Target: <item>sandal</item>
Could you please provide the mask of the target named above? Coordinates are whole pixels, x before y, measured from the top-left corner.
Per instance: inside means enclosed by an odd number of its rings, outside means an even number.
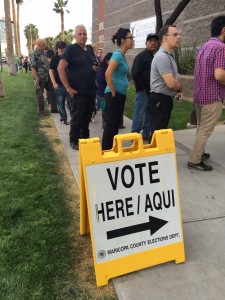
[[[69,125],[69,121],[68,123],[65,119],[65,121],[61,121],[61,123],[65,125]]]

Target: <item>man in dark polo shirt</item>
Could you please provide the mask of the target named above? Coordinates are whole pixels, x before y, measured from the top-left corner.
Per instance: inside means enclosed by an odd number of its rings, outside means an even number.
[[[91,120],[93,105],[95,100],[96,88],[96,73],[99,69],[96,65],[96,59],[93,51],[91,47],[86,46],[87,36],[86,28],[82,25],[76,25],[74,38],[75,36],[76,43],[68,46],[65,51],[63,57],[60,61],[58,68],[58,72],[61,80],[67,92],[70,96],[70,106],[71,118],[69,135],[71,148],[75,150],[79,150],[79,146],[78,142],[80,138],[89,138],[89,124]]]
[[[174,57],[174,50],[179,46],[180,42],[180,35],[175,25],[166,25],[160,29],[158,34],[161,45],[160,49],[155,55],[152,61],[151,70],[150,82],[151,92],[149,102],[149,107],[152,129],[152,135],[155,130],[166,129],[168,125],[170,118],[171,112],[173,108],[173,96],[177,95],[176,96],[179,100],[181,97],[182,84],[178,81],[178,71],[176,63]]]

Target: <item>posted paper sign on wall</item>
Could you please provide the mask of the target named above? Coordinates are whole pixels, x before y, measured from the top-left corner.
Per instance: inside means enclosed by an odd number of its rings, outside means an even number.
[[[109,151],[104,155],[101,155],[102,162],[99,164],[97,152],[93,160],[85,163],[85,154],[81,151],[81,159],[84,163],[83,170],[83,175],[85,179],[85,189],[88,212],[88,217],[90,228],[95,265],[97,281],[99,276],[98,267],[108,265],[112,270],[120,261],[120,266],[124,264],[124,272],[120,267],[119,275],[124,274],[130,271],[125,262],[128,258],[131,260],[135,270],[140,268],[139,263],[135,268],[135,262],[137,257],[145,259],[147,252],[149,257],[153,254],[152,258],[147,260],[141,268],[156,264],[154,261],[155,254],[157,257],[156,261],[162,259],[159,263],[171,260],[179,260],[178,262],[184,261],[184,253],[182,228],[179,198],[175,151],[170,150],[176,148],[170,147],[166,150],[143,145],[138,135],[134,134],[138,141],[133,148],[134,151],[125,151],[121,148],[121,155],[113,155],[118,153],[114,151],[111,156]],[[166,246],[176,250],[176,245],[179,245],[178,250],[173,258],[168,259],[166,252]],[[158,133],[158,142],[160,145],[160,137],[166,138],[166,143],[171,135],[170,130],[167,135]],[[111,274],[103,274],[102,278],[109,277],[115,277]],[[89,152],[92,144],[90,142],[85,149]],[[160,259],[157,254],[157,249],[160,249]],[[119,150],[116,143],[122,143],[117,141],[115,144],[115,149]],[[165,252],[165,258],[162,257],[163,248]],[[181,253],[177,256],[181,249]]]

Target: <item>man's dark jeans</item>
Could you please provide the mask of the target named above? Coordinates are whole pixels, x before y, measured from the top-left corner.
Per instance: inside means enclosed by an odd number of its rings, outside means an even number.
[[[153,135],[154,131],[157,130],[163,129],[167,129],[173,107],[173,100],[172,96],[168,96],[160,93],[156,93],[152,92],[150,95],[149,102],[149,107],[150,115],[152,130],[151,135]]]
[[[93,104],[95,100],[95,95],[85,95],[75,94],[74,97],[70,99],[70,111],[71,115],[70,128],[69,136],[70,138],[70,142],[78,143],[79,138],[89,138],[90,134],[89,128],[89,124],[91,120],[93,107]]]

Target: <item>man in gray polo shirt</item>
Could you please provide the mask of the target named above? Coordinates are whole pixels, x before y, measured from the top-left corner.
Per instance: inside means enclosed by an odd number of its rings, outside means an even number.
[[[151,67],[151,73],[150,80],[151,92],[149,102],[149,108],[152,126],[152,130],[151,134],[152,136],[155,130],[166,129],[168,125],[170,118],[171,112],[173,108],[173,96],[176,95],[176,97],[179,101],[181,98],[181,94],[182,86],[178,79],[178,71],[176,63],[174,59],[173,53],[175,49],[179,46],[180,42],[180,36],[177,30],[175,25],[167,25],[162,27],[158,34],[161,45],[160,49],[156,54],[153,59]]]

